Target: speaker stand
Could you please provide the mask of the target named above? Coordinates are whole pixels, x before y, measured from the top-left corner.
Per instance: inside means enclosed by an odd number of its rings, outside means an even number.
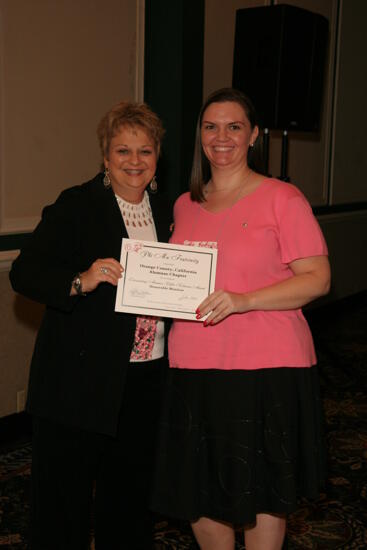
[[[289,176],[287,175],[288,157],[288,134],[287,130],[284,130],[282,136],[282,141],[281,162],[281,174],[279,178],[281,180],[287,182],[291,181],[290,180]]]

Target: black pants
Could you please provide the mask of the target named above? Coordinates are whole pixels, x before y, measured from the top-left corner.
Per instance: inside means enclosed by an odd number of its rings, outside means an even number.
[[[89,546],[92,503],[94,511],[95,550],[147,550],[152,548],[153,521],[149,508],[150,486],[154,452],[156,425],[159,413],[161,384],[164,376],[164,360],[130,365],[126,387],[126,391],[121,410],[117,438],[63,426],[43,418],[34,417],[33,452],[31,496],[31,550],[86,550]]]

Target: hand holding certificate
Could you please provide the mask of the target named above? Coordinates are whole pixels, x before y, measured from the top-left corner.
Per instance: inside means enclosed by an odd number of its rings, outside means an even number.
[[[196,320],[196,310],[199,304],[214,290],[217,255],[217,249],[201,247],[171,244],[130,239],[123,239],[120,262],[124,269],[124,273],[118,284],[115,309],[117,311],[162,317],[169,317]]]

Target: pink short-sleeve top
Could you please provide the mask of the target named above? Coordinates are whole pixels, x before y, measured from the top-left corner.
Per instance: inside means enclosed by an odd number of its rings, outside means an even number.
[[[244,293],[265,287],[294,276],[289,266],[293,260],[327,254],[327,247],[320,228],[305,197],[294,185],[265,177],[255,191],[239,200],[234,206],[217,213],[208,212],[198,203],[191,200],[189,192],[181,195],[174,205],[174,229],[170,243],[209,246],[218,246],[216,288],[240,293]],[[282,311],[252,311],[241,314],[232,314],[217,325],[205,327],[201,322],[181,320],[174,320],[169,336],[169,358],[171,367],[193,369],[254,369],[280,367],[309,367],[317,362],[311,332],[300,308]]]

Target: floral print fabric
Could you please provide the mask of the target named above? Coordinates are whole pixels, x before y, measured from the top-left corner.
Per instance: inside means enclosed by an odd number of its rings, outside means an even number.
[[[129,359],[134,361],[138,360],[148,360],[152,358],[152,354],[157,326],[157,319],[154,317],[137,316],[136,327],[133,348]]]

